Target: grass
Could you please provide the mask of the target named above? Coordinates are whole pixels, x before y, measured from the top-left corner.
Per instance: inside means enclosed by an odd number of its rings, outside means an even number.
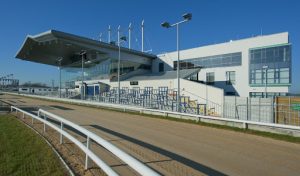
[[[10,115],[0,115],[0,175],[11,175],[16,176],[20,175],[25,176],[33,176],[54,175],[52,176],[68,175],[65,169],[58,158],[46,142],[37,134],[31,129],[27,127],[19,121],[14,117]]]

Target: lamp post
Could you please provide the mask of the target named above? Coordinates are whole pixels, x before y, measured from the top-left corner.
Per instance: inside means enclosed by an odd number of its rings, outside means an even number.
[[[177,84],[178,82],[177,89],[177,111],[180,112],[181,112],[180,101],[181,103],[180,96],[180,62],[179,64],[180,59],[179,44],[179,25],[182,23],[184,23],[191,20],[192,19],[192,15],[191,13],[187,13],[182,16],[185,19],[183,20],[173,24],[171,24],[167,22],[164,22],[160,25],[163,27],[167,28],[176,27],[177,33]]]
[[[84,60],[86,55],[86,51],[84,50],[83,49],[80,53],[81,57],[81,62],[82,60],[81,65],[82,73],[82,77],[81,92],[81,98],[83,101],[84,97],[84,92],[85,94],[84,87]]]
[[[64,58],[59,57],[61,58],[58,58],[57,62],[58,60],[59,70],[59,98],[61,98],[61,63],[63,59]]]
[[[267,98],[267,74],[268,66],[266,65],[262,67],[265,71],[265,98]]]
[[[120,70],[121,54],[121,42],[125,41],[127,40],[125,36],[120,37],[120,25],[118,28],[118,50],[119,48],[118,55],[118,103],[120,103]]]

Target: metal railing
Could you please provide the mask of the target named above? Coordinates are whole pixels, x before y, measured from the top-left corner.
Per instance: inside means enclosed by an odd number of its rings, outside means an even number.
[[[65,98],[73,98],[80,97],[80,94],[76,92],[70,92],[72,91],[66,92],[64,91],[59,94],[59,91],[52,91],[48,92],[44,91],[46,92],[34,92],[36,93],[28,92],[17,92],[20,94],[36,95],[42,96],[55,97],[60,98],[58,97]]]
[[[254,125],[270,127],[278,128],[291,130],[295,130],[299,131],[300,127],[298,126],[287,125],[262,122],[251,121],[249,120],[235,119],[218,117],[202,115],[183,113],[176,112],[163,110],[146,108],[127,105],[109,103],[105,103],[92,101],[69,99],[46,97],[42,97],[38,96],[30,95],[30,97],[35,97],[42,98],[54,101],[59,101],[67,103],[82,105],[101,107],[116,109],[118,109],[124,111],[132,111],[142,113],[149,112],[158,113],[164,115],[164,116],[175,115],[179,117],[189,117],[194,120],[197,121],[201,121],[201,119],[215,120],[219,121],[230,122],[242,123],[244,127],[247,127],[249,123],[250,124]]]
[[[279,124],[267,122],[252,121],[249,119],[239,119],[231,118],[217,117],[205,115],[192,114],[175,112],[167,110],[152,109],[140,107],[129,105],[110,103],[103,102],[89,101],[72,99],[60,98],[49,97],[45,97],[34,95],[24,95],[26,96],[36,98],[42,98],[46,100],[57,101],[68,103],[88,106],[101,107],[112,109],[116,109],[124,111],[130,111],[142,113],[151,113],[160,114],[164,116],[167,116],[172,115],[176,118],[187,117],[190,119],[197,121],[201,121],[201,119],[215,120],[217,121],[230,122],[239,123],[243,124],[243,127],[246,128],[248,127],[248,124],[253,125],[269,127],[276,129],[276,128],[289,130],[296,131],[300,132],[300,127],[298,126],[291,125],[285,124]]]
[[[0,100],[0,113],[5,113],[9,112],[10,108],[9,109],[10,105],[9,104]]]
[[[297,108],[298,105],[300,107],[300,101],[286,101],[290,98],[288,97],[264,98],[259,98],[237,97],[230,97],[226,96],[225,98],[223,116],[225,118],[230,118],[244,120],[255,121],[269,123],[282,124],[289,125],[300,126],[300,108]],[[284,101],[276,102],[275,99],[284,99]]]
[[[122,104],[140,107],[146,108],[163,110],[172,111],[177,111],[178,107],[177,106],[177,91],[173,89],[163,89],[163,86],[159,89],[154,89],[151,87],[143,89],[135,89],[122,88],[120,91],[120,101],[118,101],[118,90],[114,88],[110,89],[109,91],[103,92],[98,95],[93,96],[86,95],[83,99],[90,101],[102,102],[107,103]],[[180,95],[180,106],[181,111],[185,113],[216,116],[221,116],[222,110],[221,105],[218,105],[210,101],[203,101],[206,103],[201,102],[201,103],[196,100],[191,100],[190,96]],[[205,100],[204,97],[200,99]]]
[[[39,121],[44,124],[44,132],[46,132],[46,127],[48,126],[60,133],[60,143],[63,144],[63,137],[65,137],[71,141],[76,145],[86,154],[85,163],[85,169],[88,169],[89,165],[89,159],[93,160],[97,166],[98,166],[108,175],[114,176],[119,175],[109,166],[94,153],[90,149],[90,143],[92,139],[94,141],[113,154],[118,158],[127,164],[133,169],[137,172],[142,175],[149,176],[158,176],[159,174],[136,159],[118,148],[112,144],[102,138],[82,127],[59,116],[46,111],[41,109],[40,108],[38,112],[38,116],[35,115],[13,106],[11,106],[11,112],[15,111],[16,113],[21,112],[24,119],[25,115],[32,117],[32,125],[34,120],[34,119]],[[64,125],[70,126],[80,132],[86,136],[86,145],[85,145],[64,130]],[[48,118],[59,122],[60,126],[55,125],[46,119],[50,119]]]

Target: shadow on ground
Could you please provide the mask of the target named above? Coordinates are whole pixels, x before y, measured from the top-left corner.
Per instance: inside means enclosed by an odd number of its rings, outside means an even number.
[[[149,149],[156,152],[168,157],[194,169],[199,171],[207,175],[220,176],[225,176],[226,174],[211,168],[184,157],[172,152],[153,145],[142,141],[123,134],[117,132],[98,125],[89,125],[92,127],[102,131],[113,135],[141,146]]]

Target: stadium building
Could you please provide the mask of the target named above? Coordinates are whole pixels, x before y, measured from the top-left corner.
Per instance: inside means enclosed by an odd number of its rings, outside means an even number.
[[[165,92],[165,94],[176,94],[177,84],[177,52],[171,52],[155,55],[123,47],[119,48],[117,44],[103,42],[62,32],[53,30],[33,36],[27,36],[21,48],[15,57],[20,59],[59,67],[61,71],[61,88],[66,92],[76,92],[82,97],[96,96],[118,90],[119,85],[118,76],[118,69],[120,66],[120,91],[127,92],[127,95],[135,96],[134,90],[143,90],[147,92],[157,90],[158,96]],[[180,74],[181,96],[197,102],[198,105],[211,103],[222,105],[224,100],[225,95],[233,95],[245,97],[269,97],[288,94],[291,83],[291,44],[289,40],[288,32],[259,36],[189,49],[180,51]],[[120,53],[120,63],[117,61]],[[122,97],[126,100],[126,95]]]

